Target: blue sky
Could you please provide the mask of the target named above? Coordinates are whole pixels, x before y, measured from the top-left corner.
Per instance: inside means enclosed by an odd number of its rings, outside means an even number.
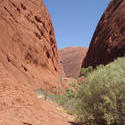
[[[44,2],[51,16],[52,21],[55,31],[55,35],[57,43],[59,49],[71,46],[77,46],[88,47],[92,38],[93,34],[100,19],[103,13],[108,5],[110,1],[111,0],[44,0]]]

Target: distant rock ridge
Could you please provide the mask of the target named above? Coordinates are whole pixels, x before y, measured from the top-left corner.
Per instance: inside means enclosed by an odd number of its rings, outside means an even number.
[[[60,63],[64,71],[65,76],[68,77],[78,77],[80,75],[80,71],[82,63],[83,60],[86,55],[88,48],[86,47],[70,47],[66,48],[59,50],[59,57]]]
[[[82,67],[87,67],[91,65],[91,66],[95,67],[100,64],[106,64],[112,61],[118,57],[120,57],[125,56],[125,0],[112,0],[104,13],[101,18],[96,29],[91,42],[89,48],[88,52],[85,58],[85,60],[83,60]]]

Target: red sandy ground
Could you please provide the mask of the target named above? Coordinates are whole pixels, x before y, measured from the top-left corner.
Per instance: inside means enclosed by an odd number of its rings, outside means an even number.
[[[24,81],[26,80],[22,80],[23,82],[19,84],[19,83],[15,77],[9,72],[7,70],[4,66],[3,68],[3,64],[0,64],[0,125],[71,125],[70,121],[71,122],[73,122],[73,117],[65,113],[65,111],[53,102],[45,101],[41,99],[38,99],[31,86],[26,84]]]

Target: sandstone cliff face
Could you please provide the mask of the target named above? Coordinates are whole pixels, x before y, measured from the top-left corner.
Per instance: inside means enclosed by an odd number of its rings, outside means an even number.
[[[87,67],[91,65],[94,67],[95,67],[100,64],[106,64],[112,61],[118,57],[120,57],[125,55],[125,0],[112,0],[108,7],[101,18],[95,32],[90,45],[87,55],[84,61],[83,62],[82,67]]]
[[[42,101],[37,98],[35,94],[34,90],[38,88],[42,88],[47,90],[52,91],[55,86],[59,86],[59,80],[57,48],[50,16],[42,1],[40,0],[0,0],[0,125],[35,125],[35,124],[39,125],[46,124],[51,125],[56,123],[48,122],[57,117],[47,113],[51,110],[46,108],[46,104]],[[56,122],[58,121],[60,125],[60,120],[55,120]]]
[[[80,75],[80,71],[82,63],[83,60],[86,55],[88,48],[84,47],[69,47],[67,48],[66,48],[59,50],[59,57],[60,63],[63,68],[61,68],[65,70],[64,71],[65,76],[70,77],[76,77]]]
[[[56,86],[58,83],[58,62],[57,49],[56,42],[50,16],[47,10],[44,5],[42,0],[2,0],[0,3],[0,50],[1,58],[0,62],[4,64],[5,65],[9,65],[8,68],[11,66],[18,69],[21,72],[23,72],[24,76],[28,78],[33,87],[44,87],[42,88],[48,87],[52,88],[52,86]],[[17,73],[13,72],[13,70],[11,70],[12,75],[18,75]],[[18,78],[17,76],[15,77]]]

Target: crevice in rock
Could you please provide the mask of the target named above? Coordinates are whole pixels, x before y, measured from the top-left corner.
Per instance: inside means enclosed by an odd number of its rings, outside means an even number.
[[[24,6],[21,2],[21,8],[24,10],[28,9],[25,7],[27,6]]]
[[[47,33],[48,31],[44,22],[42,22],[43,26],[46,31]]]
[[[57,69],[54,63],[54,61],[52,57],[52,62],[55,70],[57,73]]]
[[[26,67],[22,65],[22,68],[25,70],[23,71],[28,71]]]
[[[49,32],[50,37],[53,33],[53,30],[51,29]]]
[[[20,11],[20,9],[10,0],[9,1],[14,8],[16,8],[19,13]]]
[[[50,54],[47,50],[46,54],[47,58],[50,58]]]
[[[32,125],[32,124],[24,122],[23,123],[23,124],[28,125]]]
[[[41,37],[37,32],[34,32],[35,35],[40,41]]]
[[[34,15],[35,20],[40,23],[42,23],[42,22],[39,17],[35,16]]]
[[[11,62],[11,58],[10,60],[9,56],[7,56],[7,61],[10,62]]]
[[[54,40],[51,36],[50,38],[50,43],[53,44],[54,42]]]
[[[58,68],[54,67],[56,72],[57,72],[57,69]]]
[[[45,41],[48,41],[44,35],[43,29],[42,31],[39,26],[37,25],[39,24],[37,24],[33,21],[27,16],[25,16],[28,21],[34,24],[37,28],[41,35],[42,36],[47,40]],[[40,39],[40,35],[39,37],[38,34],[35,33],[35,36],[36,34],[39,39]]]
[[[52,50],[53,54],[55,57],[55,52],[53,47]]]

